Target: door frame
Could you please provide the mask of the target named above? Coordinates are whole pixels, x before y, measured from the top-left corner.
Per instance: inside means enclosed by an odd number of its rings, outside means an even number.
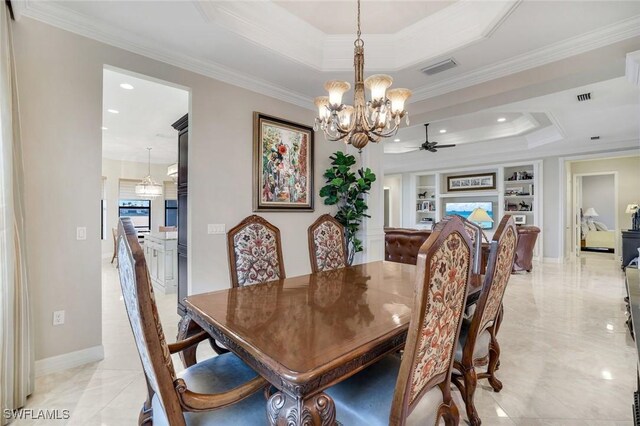
[[[582,178],[589,176],[599,176],[614,175],[614,228],[615,232],[614,237],[614,256],[618,256],[618,248],[619,220],[618,216],[619,212],[619,197],[618,192],[619,186],[618,171],[604,171],[602,172],[594,172],[573,174],[572,185],[572,239],[573,243],[571,253],[572,257],[580,257],[581,249],[578,230],[581,225],[579,218],[579,212],[582,199],[582,193],[583,187]],[[579,191],[575,190],[579,187]],[[578,185],[578,180],[581,183]]]

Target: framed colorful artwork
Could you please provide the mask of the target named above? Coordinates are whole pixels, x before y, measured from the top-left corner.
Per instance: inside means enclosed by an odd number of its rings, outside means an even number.
[[[253,211],[313,211],[314,191],[313,193],[314,163],[314,133],[311,127],[291,122],[254,111],[253,150],[253,179],[254,183],[253,194],[254,202]]]

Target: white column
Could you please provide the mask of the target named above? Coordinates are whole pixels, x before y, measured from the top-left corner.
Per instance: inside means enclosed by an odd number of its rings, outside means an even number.
[[[356,255],[354,264],[384,260],[384,199],[383,180],[384,176],[383,169],[383,143],[370,143],[364,148],[360,154],[353,148],[349,147],[348,153],[355,155],[359,162],[360,167],[366,168],[370,168],[376,176],[376,180],[372,185],[372,187],[366,199],[368,207],[367,213],[372,218],[365,218],[362,224],[358,238],[362,240],[364,251]]]

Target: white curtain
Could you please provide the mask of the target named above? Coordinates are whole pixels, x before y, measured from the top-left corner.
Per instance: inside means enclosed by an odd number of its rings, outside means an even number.
[[[11,32],[11,22],[6,6],[1,3],[0,8],[0,414],[5,414],[5,409],[17,409],[25,405],[27,396],[32,393],[34,384],[34,359],[32,323],[30,318],[25,259],[25,235],[24,231],[22,162],[19,133],[18,108],[16,91]],[[0,423],[5,424],[8,420],[2,415]]]

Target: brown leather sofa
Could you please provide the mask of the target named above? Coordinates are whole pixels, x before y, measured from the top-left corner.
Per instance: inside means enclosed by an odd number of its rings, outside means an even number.
[[[388,261],[415,265],[417,262],[417,256],[420,248],[425,241],[429,238],[431,231],[427,230],[420,230],[400,228],[385,228],[385,260]]]
[[[532,264],[533,252],[538,235],[540,232],[540,228],[533,226],[523,226],[517,226],[518,234],[518,240],[513,268],[513,272],[526,270],[529,273],[532,269]]]

